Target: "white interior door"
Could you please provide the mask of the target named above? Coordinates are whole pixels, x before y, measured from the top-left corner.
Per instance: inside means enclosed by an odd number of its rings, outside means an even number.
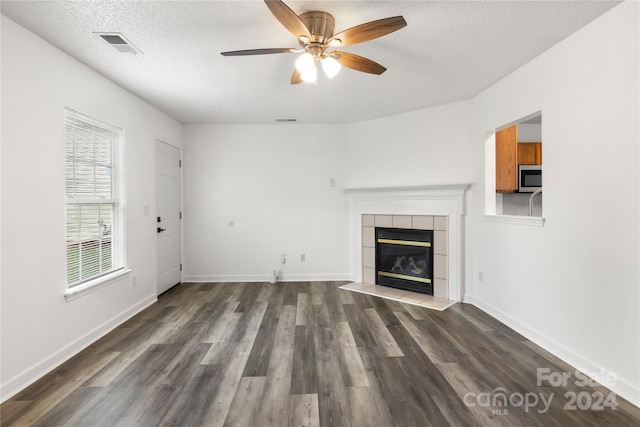
[[[162,293],[181,282],[181,222],[180,171],[180,149],[156,139],[156,182],[157,246],[158,250],[157,257],[158,280],[157,289],[158,295]]]

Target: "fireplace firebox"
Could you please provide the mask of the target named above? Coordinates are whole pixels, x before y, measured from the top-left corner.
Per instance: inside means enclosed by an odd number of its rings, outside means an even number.
[[[433,275],[433,230],[426,230],[375,227],[376,253],[376,284],[382,285],[425,294],[433,295],[433,285],[432,281]]]

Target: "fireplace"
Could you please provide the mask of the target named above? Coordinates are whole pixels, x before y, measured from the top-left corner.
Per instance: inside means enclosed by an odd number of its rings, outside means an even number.
[[[388,286],[429,295],[433,295],[433,285],[432,281],[433,275],[433,230],[428,230],[375,227],[376,284]]]
[[[346,189],[349,201],[353,282],[376,285],[375,227],[390,228],[429,230],[433,232],[432,254],[433,258],[433,274],[432,279],[433,297],[457,301],[463,301],[464,226],[466,192],[470,186],[466,183],[434,186]],[[401,293],[406,291],[390,289],[394,292]]]

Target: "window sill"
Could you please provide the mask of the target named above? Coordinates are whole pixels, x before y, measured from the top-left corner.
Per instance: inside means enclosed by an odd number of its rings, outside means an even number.
[[[124,269],[98,278],[79,285],[67,290],[64,295],[66,302],[69,302],[116,282],[127,276],[132,269]]]
[[[492,222],[509,224],[531,226],[539,227],[543,227],[546,220],[546,217],[523,216],[509,215],[490,215],[486,214],[484,217],[485,221]]]

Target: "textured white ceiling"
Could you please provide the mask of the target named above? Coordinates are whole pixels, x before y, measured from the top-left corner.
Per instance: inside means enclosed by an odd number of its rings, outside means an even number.
[[[5,1],[0,2],[2,13],[72,56],[184,123],[274,123],[277,118],[295,118],[300,123],[350,123],[447,103],[472,97],[616,5],[613,1],[285,1],[298,14],[312,10],[321,10],[332,14],[336,21],[336,32],[365,22],[402,14],[409,26],[387,36],[342,49],[371,59],[387,67],[387,71],[379,76],[344,69],[331,81],[320,72],[317,85],[289,85],[296,54],[285,54],[239,57],[222,57],[219,52],[253,48],[298,47],[296,40],[273,16],[262,1]],[[142,55],[120,54],[96,35],[95,31],[120,32],[142,51]]]

